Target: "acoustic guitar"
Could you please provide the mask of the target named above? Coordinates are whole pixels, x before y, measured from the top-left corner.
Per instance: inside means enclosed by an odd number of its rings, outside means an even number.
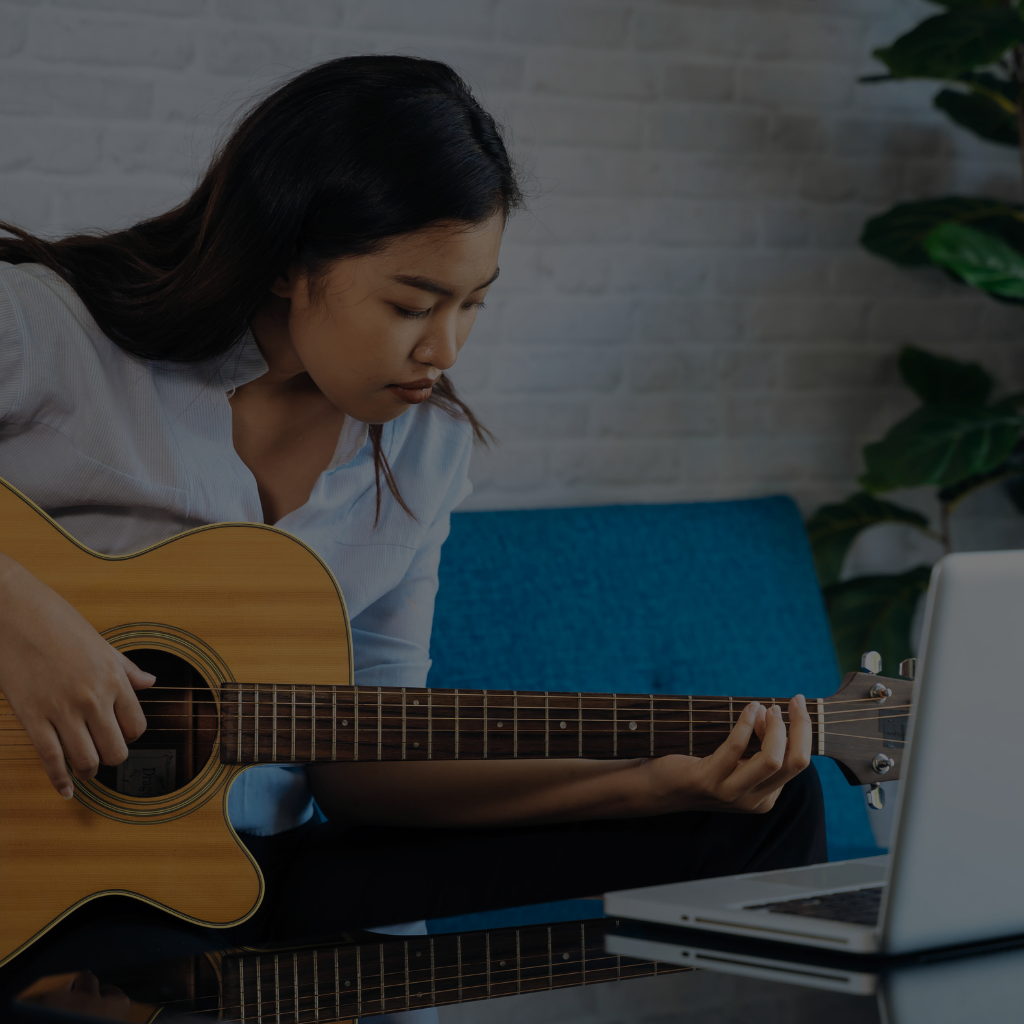
[[[99,973],[99,983],[119,989],[129,1000],[92,999],[69,989],[77,980],[75,973],[39,978],[15,998],[20,1003],[126,1021],[174,1020],[175,1024],[215,1020],[252,1024],[300,1024],[305,1021],[332,1024],[388,1013],[673,973],[696,968],[606,953],[604,936],[620,923],[608,918],[463,933],[356,941],[353,937],[327,946],[263,951],[239,950],[199,954],[173,961]]]
[[[784,704],[775,698],[353,687],[351,635],[343,597],[331,572],[311,549],[280,529],[246,522],[198,528],[130,556],[102,556],[84,547],[18,491],[0,480],[0,548],[71,603],[108,642],[159,677],[156,686],[139,694],[150,727],[130,748],[129,761],[76,784],[74,800],[65,802],[54,792],[29,740],[5,700],[0,699],[0,964],[4,963],[75,908],[103,894],[126,894],[207,927],[230,927],[251,917],[263,897],[263,876],[226,816],[228,790],[239,773],[255,765],[347,761],[538,758],[637,758],[670,754],[708,755],[724,740],[748,700]],[[908,681],[852,672],[833,696],[809,701],[815,753],[835,759],[852,785],[898,778],[913,685]],[[764,670],[761,677],[786,691],[784,672]]]

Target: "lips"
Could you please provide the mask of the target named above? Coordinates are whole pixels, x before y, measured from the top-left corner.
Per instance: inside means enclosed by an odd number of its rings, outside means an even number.
[[[409,404],[419,404],[429,398],[435,382],[428,378],[424,378],[419,380],[390,385],[389,389],[401,400]]]

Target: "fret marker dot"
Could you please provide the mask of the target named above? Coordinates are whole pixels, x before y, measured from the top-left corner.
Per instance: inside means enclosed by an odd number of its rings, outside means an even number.
[[[558,726],[562,729],[564,729],[567,727],[567,723],[565,721],[561,721]]]
[[[562,958],[563,960],[567,960],[571,957],[569,953],[563,953]]]
[[[348,725],[348,721],[347,719],[343,719],[341,723],[343,727]]]
[[[414,748],[418,748],[420,744],[418,743],[420,742],[414,742],[413,744]]]
[[[345,983],[345,987],[349,987],[351,986],[351,982],[350,981],[346,981]]]
[[[506,965],[506,961],[500,961],[500,965],[501,967],[505,967]]]
[[[496,723],[498,728],[503,728],[503,722],[500,721]]]
[[[635,731],[637,728],[637,723],[634,721],[630,721],[628,726],[631,731]]]
[[[414,706],[418,706],[419,705],[419,701],[418,700],[414,700],[413,703]]]
[[[416,957],[420,957],[422,954],[422,952],[420,951],[416,951],[415,954]]]

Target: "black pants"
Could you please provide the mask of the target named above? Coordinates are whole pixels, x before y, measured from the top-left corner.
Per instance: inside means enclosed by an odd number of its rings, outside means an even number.
[[[613,890],[827,861],[823,800],[817,774],[811,766],[784,788],[774,808],[765,814],[682,813],[648,818],[506,828],[464,829],[378,828],[345,829],[329,823],[309,825],[272,837],[244,837],[267,879],[267,897],[255,918],[237,931],[239,942],[294,941],[331,935],[343,930],[601,894]]]

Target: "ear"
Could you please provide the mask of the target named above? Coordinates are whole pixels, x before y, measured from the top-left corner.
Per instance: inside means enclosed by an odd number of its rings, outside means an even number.
[[[282,298],[290,299],[294,297],[299,281],[304,276],[299,273],[295,267],[291,267],[283,274],[278,277],[270,287],[270,291],[275,295]]]

